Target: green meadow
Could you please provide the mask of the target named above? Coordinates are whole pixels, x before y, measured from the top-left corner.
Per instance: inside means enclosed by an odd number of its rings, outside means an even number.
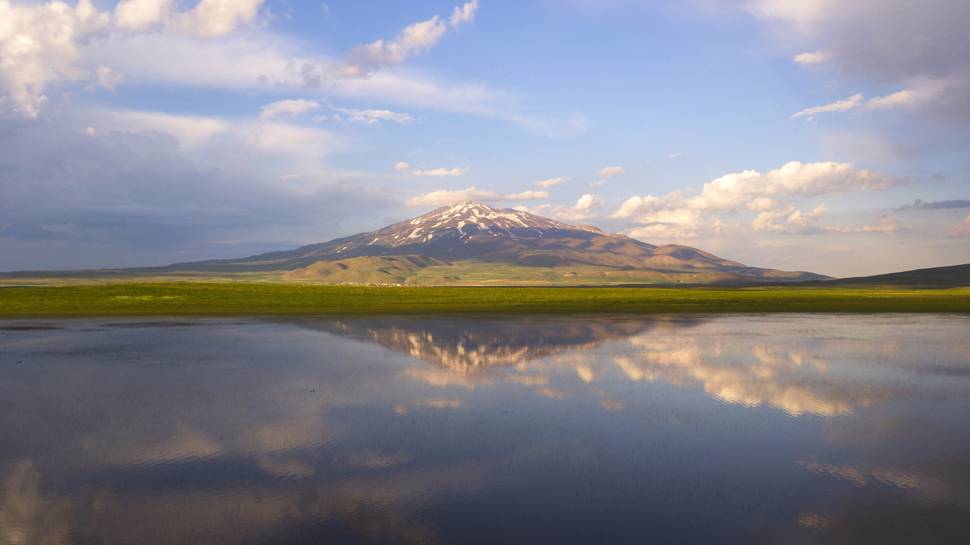
[[[626,313],[819,312],[933,312],[970,313],[970,288],[924,289],[881,287],[746,287],[726,288],[608,287],[604,288],[480,287],[385,287],[339,286],[251,282],[150,282],[0,288],[0,318],[115,316],[224,316],[426,314],[469,313]]]

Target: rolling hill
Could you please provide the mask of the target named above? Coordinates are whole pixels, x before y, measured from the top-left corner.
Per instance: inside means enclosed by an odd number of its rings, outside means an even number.
[[[857,277],[838,279],[827,281],[821,284],[828,285],[861,286],[872,286],[877,285],[892,286],[943,288],[948,287],[963,287],[970,286],[970,264],[956,265],[921,269],[862,277]]]

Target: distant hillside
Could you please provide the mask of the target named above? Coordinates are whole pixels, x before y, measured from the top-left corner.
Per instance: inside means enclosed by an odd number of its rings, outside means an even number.
[[[164,267],[57,273],[20,273],[20,277],[48,278],[58,277],[118,279],[137,277],[227,278],[341,284],[451,285],[604,285],[627,284],[734,284],[799,282],[828,279],[824,275],[752,267],[683,245],[653,245],[619,234],[609,234],[595,227],[572,225],[513,209],[496,209],[480,203],[463,202],[373,231],[298,248],[237,259],[181,263]]]
[[[970,264],[956,265],[921,269],[878,275],[839,279],[822,282],[823,285],[862,285],[866,286],[883,285],[893,285],[913,287],[970,287]]]

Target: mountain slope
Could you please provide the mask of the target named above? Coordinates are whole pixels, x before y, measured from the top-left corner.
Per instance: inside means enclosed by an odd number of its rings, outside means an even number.
[[[789,272],[751,267],[692,248],[678,245],[655,246],[619,234],[609,234],[590,226],[575,226],[512,209],[496,209],[480,203],[463,202],[373,231],[287,251],[268,253],[236,260],[219,260],[171,265],[154,271],[230,273],[278,271],[287,280],[353,283],[431,284],[560,283],[713,283],[822,280],[824,276],[801,272]]]

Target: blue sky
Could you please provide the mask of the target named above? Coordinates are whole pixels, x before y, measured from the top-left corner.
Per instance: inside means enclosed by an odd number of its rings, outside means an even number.
[[[664,2],[628,0],[413,2],[232,0],[151,0],[40,2],[0,0],[0,270],[149,265],[282,249],[376,228],[460,199],[480,200],[627,234],[652,243],[683,243],[754,265],[847,275],[970,262],[970,37],[970,6],[959,0],[932,0],[917,7],[904,0],[747,0]]]

